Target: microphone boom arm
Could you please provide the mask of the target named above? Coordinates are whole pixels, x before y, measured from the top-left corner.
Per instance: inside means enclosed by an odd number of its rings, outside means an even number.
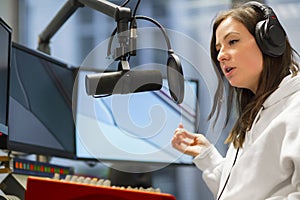
[[[114,18],[117,23],[117,29],[118,33],[124,33],[128,32],[128,25],[130,21],[131,17],[131,12],[130,8],[125,7],[121,7],[110,2],[105,0],[68,0],[58,12],[56,15],[46,27],[43,31],[39,36],[38,41],[38,50],[39,50],[45,53],[50,54],[50,49],[49,44],[52,37],[77,9],[77,8],[86,6],[96,10],[113,18]],[[127,42],[123,39],[127,36],[120,34],[119,39],[120,43],[125,43]]]
[[[116,92],[125,93],[138,91],[153,90],[160,89],[162,80],[161,74],[153,71],[150,76],[145,73],[143,74],[130,71],[129,64],[126,58],[129,54],[135,50],[132,44],[128,44],[129,36],[129,23],[133,20],[138,19],[142,19],[150,21],[158,26],[162,31],[167,43],[169,57],[167,63],[167,74],[170,93],[176,103],[180,104],[183,100],[184,94],[184,81],[182,67],[178,56],[174,54],[173,50],[171,48],[170,42],[165,30],[157,21],[145,16],[132,16],[130,8],[116,5],[106,0],[68,0],[58,12],[56,15],[40,35],[38,39],[38,50],[50,55],[50,49],[49,44],[52,37],[77,9],[77,8],[87,6],[111,17],[114,18],[117,23],[117,27],[116,31],[118,34],[118,40],[121,46],[116,49],[117,55],[115,60],[119,60],[119,74],[105,74],[105,80],[107,80],[106,84],[114,83],[120,79],[122,84],[126,84],[130,86],[131,82],[138,82],[138,84],[143,84],[148,87],[127,87],[116,91],[111,89],[107,92],[113,93]],[[87,94],[93,94],[100,85],[100,77],[92,78],[86,77],[87,86],[91,85],[91,87],[87,87]],[[138,74],[147,80],[142,81],[135,78]],[[95,84],[90,84],[89,81],[93,82]],[[150,82],[157,84],[147,84]],[[156,80],[157,76],[160,80]],[[93,92],[89,92],[91,88]],[[96,85],[95,80],[98,81]],[[133,56],[136,53],[132,53]],[[104,91],[98,91],[101,93]]]

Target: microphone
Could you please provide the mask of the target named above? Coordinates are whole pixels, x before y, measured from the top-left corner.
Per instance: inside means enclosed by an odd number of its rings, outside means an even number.
[[[92,74],[86,75],[85,79],[86,91],[88,95],[97,96],[103,95],[118,94],[124,94],[141,92],[148,91],[160,90],[162,86],[162,73],[158,70],[119,70],[121,71]]]
[[[182,67],[179,57],[172,51],[170,40],[164,27],[157,21],[149,17],[135,14],[131,21],[129,33],[126,37],[119,37],[120,47],[115,49],[115,60],[120,60],[117,72],[107,72],[100,74],[95,74],[87,75],[85,80],[86,90],[87,94],[96,97],[101,97],[113,94],[123,94],[140,92],[156,90],[160,90],[162,86],[162,76],[159,70],[135,71],[131,71],[126,56],[136,56],[137,36],[137,26],[136,19],[141,19],[149,21],[155,24],[162,32],[167,44],[168,50],[167,71],[167,75],[169,90],[169,92],[175,103],[181,104],[184,98],[184,79]],[[113,32],[108,45],[107,56],[111,55],[111,49],[113,37],[117,32],[120,32],[118,26]],[[128,38],[130,42],[127,42]]]

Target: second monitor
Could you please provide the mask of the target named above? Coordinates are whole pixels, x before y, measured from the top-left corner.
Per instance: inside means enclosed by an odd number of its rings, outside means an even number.
[[[115,163],[142,163],[147,165],[175,163],[178,164],[192,164],[192,157],[180,153],[171,147],[171,140],[175,130],[181,122],[189,131],[196,131],[197,127],[198,119],[197,115],[198,111],[198,82],[194,80],[185,80],[185,97],[183,103],[178,105],[171,100],[167,86],[167,80],[163,79],[163,88],[159,91],[146,92],[123,95],[112,95],[108,97],[98,98],[94,98],[86,94],[84,84],[84,79],[86,75],[93,72],[80,70],[77,77],[78,85],[77,107],[76,118],[76,156],[81,159],[93,159]]]

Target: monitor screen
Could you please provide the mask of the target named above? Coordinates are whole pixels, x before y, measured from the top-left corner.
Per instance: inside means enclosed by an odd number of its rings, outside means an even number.
[[[107,97],[95,98],[87,95],[85,89],[85,76],[91,72],[80,70],[77,77],[78,85],[76,121],[76,156],[81,159],[96,159],[104,162],[107,161],[112,163],[125,161],[125,163],[132,162],[146,163],[183,164],[192,164],[192,157],[180,153],[171,147],[171,140],[175,130],[181,122],[189,131],[196,131],[197,123],[198,104],[197,100],[198,94],[198,82],[195,80],[185,80],[185,95],[183,103],[178,105],[171,100],[167,86],[167,80],[163,79],[163,86],[161,90],[121,95],[112,95]]]
[[[8,148],[12,150],[41,155],[67,157],[74,157],[75,151],[75,126],[72,111],[72,98],[73,86],[76,75],[76,71],[65,64],[45,54],[25,47],[17,44],[13,43],[12,48],[12,60],[10,82],[9,115],[9,135]]]
[[[3,134],[7,135],[8,133],[8,108],[9,86],[8,87],[9,80],[10,59],[11,45],[11,29],[0,17],[0,52],[1,50],[0,57],[0,139],[5,136]]]

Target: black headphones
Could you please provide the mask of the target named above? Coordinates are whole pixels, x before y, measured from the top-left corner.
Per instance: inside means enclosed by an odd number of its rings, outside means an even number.
[[[286,46],[286,34],[282,26],[278,20],[277,17],[273,11],[272,8],[264,4],[255,1],[251,1],[244,4],[243,7],[252,7],[261,10],[263,14],[264,18],[264,20],[260,21],[256,24],[255,33],[255,37],[259,47],[264,54],[274,57],[277,57],[283,54],[285,50]]]

